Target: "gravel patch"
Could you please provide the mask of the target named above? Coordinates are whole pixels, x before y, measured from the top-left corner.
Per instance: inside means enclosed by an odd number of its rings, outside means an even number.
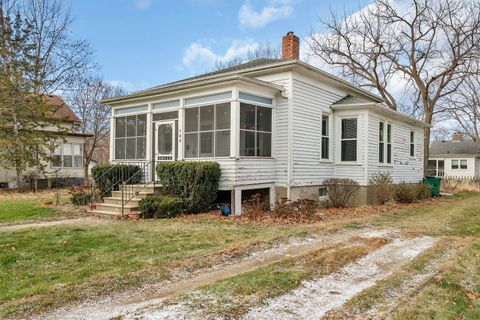
[[[316,280],[304,282],[302,286],[288,294],[270,300],[264,305],[254,308],[244,316],[244,320],[277,319],[287,320],[292,319],[319,319],[328,311],[338,307],[362,291],[372,286],[379,280],[386,278],[401,266],[410,261],[419,254],[433,245],[437,239],[429,237],[422,237],[411,239],[394,239],[393,242],[347,266],[339,271]]]

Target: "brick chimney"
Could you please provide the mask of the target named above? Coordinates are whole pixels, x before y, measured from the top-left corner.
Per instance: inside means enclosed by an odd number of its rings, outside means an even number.
[[[282,56],[283,60],[288,60],[299,59],[300,40],[298,36],[294,35],[294,31],[289,31],[282,39]]]
[[[452,141],[463,141],[463,134],[458,132],[455,132],[452,136]]]

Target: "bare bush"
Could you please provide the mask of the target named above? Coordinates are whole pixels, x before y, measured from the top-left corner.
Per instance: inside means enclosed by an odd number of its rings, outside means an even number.
[[[286,218],[290,216],[302,216],[310,218],[314,215],[317,206],[313,200],[303,199],[295,201],[291,201],[286,198],[282,198],[280,202],[277,202],[276,206],[272,213],[279,217]]]
[[[326,204],[328,207],[341,208],[351,205],[355,194],[359,191],[359,183],[351,179],[329,178],[322,183],[327,187],[328,197]]]
[[[394,200],[395,193],[395,189],[393,185],[393,181],[390,173],[386,172],[378,172],[374,173],[369,181],[369,185],[373,187],[374,196],[377,203],[382,205],[386,203],[390,202]]]

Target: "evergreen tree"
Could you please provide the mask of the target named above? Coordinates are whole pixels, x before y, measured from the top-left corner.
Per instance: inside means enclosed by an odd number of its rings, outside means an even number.
[[[0,0],[0,165],[6,169],[13,169],[16,173],[17,187],[22,190],[24,186],[24,173],[29,168],[34,168],[41,173],[46,167],[45,159],[49,159],[53,147],[53,142],[61,138],[64,133],[58,120],[53,117],[57,107],[47,104],[43,95],[35,90],[35,85],[30,76],[39,62],[34,55],[35,46],[32,41],[31,33],[32,27],[18,12],[12,14],[6,11],[3,5],[4,1]]]

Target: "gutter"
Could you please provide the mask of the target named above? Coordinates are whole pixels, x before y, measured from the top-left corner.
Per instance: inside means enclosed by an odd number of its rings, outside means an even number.
[[[331,106],[332,109],[337,110],[348,110],[365,109],[373,111],[390,115],[396,118],[399,118],[404,121],[426,128],[433,126],[422,121],[389,108],[384,107],[377,103],[362,103],[360,104],[335,104]]]

